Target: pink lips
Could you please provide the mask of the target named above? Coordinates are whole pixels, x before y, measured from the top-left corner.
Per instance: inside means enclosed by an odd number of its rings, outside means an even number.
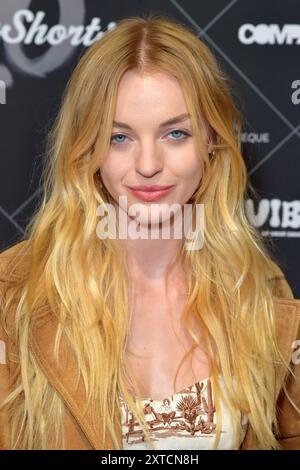
[[[159,199],[171,191],[171,189],[175,186],[165,186],[154,185],[150,186],[144,186],[128,187],[128,188],[131,192],[133,194],[139,199],[145,201],[154,201]]]

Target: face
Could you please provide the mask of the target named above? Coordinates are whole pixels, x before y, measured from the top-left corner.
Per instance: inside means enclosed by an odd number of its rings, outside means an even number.
[[[126,196],[126,208],[127,214],[133,204],[139,204],[139,220],[141,224],[149,222],[151,212],[152,222],[158,214],[160,204],[164,203],[169,207],[176,202],[181,207],[188,202],[200,183],[202,175],[202,169],[201,158],[197,153],[192,133],[191,122],[187,115],[169,124],[163,124],[171,119],[188,113],[183,93],[178,81],[173,77],[164,73],[159,73],[148,75],[142,75],[136,71],[130,70],[123,75],[119,85],[110,150],[100,168],[101,177],[104,185],[116,203],[119,205],[119,196]],[[128,188],[140,185],[153,185],[172,186],[169,191],[159,195],[155,200],[145,200],[143,194],[133,192]],[[170,211],[165,213],[160,210],[160,222],[165,221],[166,217],[170,216]]]

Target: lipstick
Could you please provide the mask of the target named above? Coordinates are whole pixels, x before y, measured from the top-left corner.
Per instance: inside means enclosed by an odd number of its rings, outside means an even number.
[[[147,202],[148,201],[155,201],[161,198],[167,194],[173,189],[174,185],[170,186],[165,186],[153,185],[151,186],[144,186],[128,187],[129,191],[135,196],[139,199]]]

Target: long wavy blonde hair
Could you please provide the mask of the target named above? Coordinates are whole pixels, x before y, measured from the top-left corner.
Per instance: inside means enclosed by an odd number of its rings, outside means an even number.
[[[274,392],[277,365],[283,363],[276,340],[272,285],[267,278],[278,271],[276,263],[260,234],[249,222],[245,213],[245,198],[250,186],[241,150],[241,116],[231,96],[232,85],[221,70],[209,48],[188,27],[162,15],[151,15],[124,19],[83,54],[66,87],[60,111],[49,134],[42,182],[43,200],[28,225],[25,237],[30,243],[31,262],[29,272],[16,307],[15,327],[20,349],[20,373],[15,387],[3,404],[11,410],[11,448],[26,449],[47,449],[50,441],[53,448],[64,449],[64,404],[26,348],[34,315],[39,305],[48,302],[58,321],[54,358],[59,362],[59,344],[64,334],[77,360],[78,373],[85,385],[88,403],[92,404],[95,416],[101,416],[103,444],[108,431],[115,447],[119,449],[117,424],[119,413],[118,391],[122,393],[135,417],[141,424],[151,447],[143,413],[126,386],[125,377],[139,396],[139,389],[126,361],[125,353],[131,318],[126,258],[116,240],[97,238],[97,206],[111,202],[110,195],[98,185],[97,171],[109,150],[118,84],[123,74],[133,68],[143,73],[165,71],[175,76],[181,85],[192,120],[193,136],[204,166],[203,178],[193,198],[193,204],[203,203],[205,208],[204,247],[199,250],[181,250],[178,257],[187,265],[188,293],[182,320],[193,341],[193,347],[184,357],[181,364],[199,343],[190,321],[196,321],[203,334],[203,344],[212,364],[211,377],[213,386],[222,373],[228,394],[214,386],[217,423],[214,447],[218,445],[221,430],[220,399],[225,400],[233,415],[237,449],[242,425],[235,410],[247,415],[254,432],[257,449],[278,449],[279,445],[275,435],[278,430]],[[207,123],[214,156],[209,157],[203,130],[203,122]],[[10,300],[14,301],[14,291],[10,289]],[[8,300],[3,314],[8,311]]]

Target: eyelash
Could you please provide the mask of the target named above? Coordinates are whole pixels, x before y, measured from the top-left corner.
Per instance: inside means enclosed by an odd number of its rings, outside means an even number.
[[[174,132],[180,132],[186,137],[179,139],[172,139],[170,140],[179,141],[185,141],[189,136],[190,138],[191,134],[183,130],[179,129],[175,129],[169,132],[169,134],[170,134]],[[125,141],[116,143],[118,142],[113,141],[113,138],[117,136],[122,136],[127,138],[127,136],[121,133],[116,133],[118,134],[113,134],[111,137],[111,143],[114,145],[122,145],[124,142]]]

